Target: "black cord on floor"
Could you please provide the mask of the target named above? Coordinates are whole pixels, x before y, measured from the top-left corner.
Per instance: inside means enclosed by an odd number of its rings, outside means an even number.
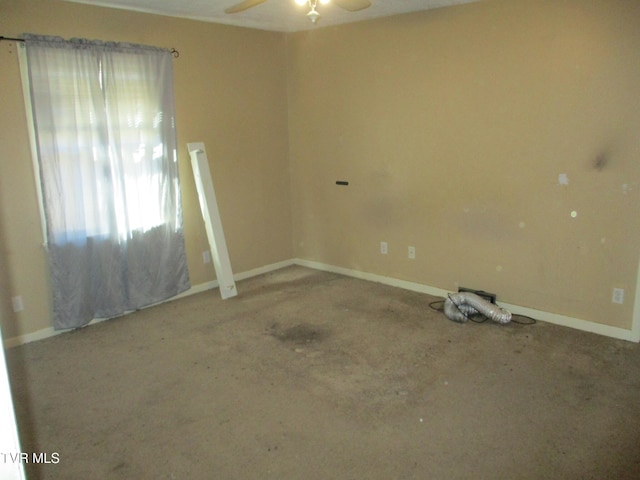
[[[537,323],[537,320],[531,317],[523,315],[517,314],[512,314],[512,322],[517,324],[524,325],[533,325]],[[525,321],[517,320],[516,321],[516,317],[519,318],[525,319]]]
[[[436,311],[443,312],[444,310],[444,306],[445,300],[439,300],[437,301],[436,301],[429,303],[429,307]],[[440,304],[441,308],[438,308],[434,305],[439,304]]]

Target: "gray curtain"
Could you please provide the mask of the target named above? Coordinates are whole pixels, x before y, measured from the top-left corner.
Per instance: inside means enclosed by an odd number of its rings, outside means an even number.
[[[24,35],[30,92],[34,121],[53,295],[53,320],[55,329],[75,328],[86,324],[94,318],[112,317],[174,296],[190,287],[185,252],[177,158],[173,86],[172,55],[165,49],[128,44]]]

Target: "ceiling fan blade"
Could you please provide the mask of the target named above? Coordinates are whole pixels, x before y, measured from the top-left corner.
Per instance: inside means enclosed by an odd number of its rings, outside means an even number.
[[[371,6],[371,2],[368,0],[332,0],[336,5],[343,9],[350,11],[356,11],[363,10]]]
[[[241,2],[224,10],[226,14],[231,14],[241,12],[248,9],[256,6],[265,2],[267,0],[245,0]]]

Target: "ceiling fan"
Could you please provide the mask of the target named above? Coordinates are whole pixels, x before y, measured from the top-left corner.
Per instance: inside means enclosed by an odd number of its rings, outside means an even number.
[[[320,17],[320,15],[316,9],[318,3],[325,4],[332,1],[339,7],[345,10],[353,12],[365,9],[371,6],[370,0],[295,0],[296,4],[303,5],[307,4],[310,10],[306,16],[315,24]],[[224,10],[226,14],[231,14],[241,12],[253,7],[257,6],[267,1],[268,0],[245,0]]]

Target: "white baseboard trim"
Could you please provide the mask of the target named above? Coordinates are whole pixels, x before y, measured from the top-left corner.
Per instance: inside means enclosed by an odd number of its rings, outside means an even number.
[[[234,275],[235,280],[238,281],[268,273],[274,271],[290,266],[294,265],[295,263],[294,259],[289,259],[287,260],[271,264]]]
[[[341,274],[347,276],[401,288],[408,290],[441,297],[446,297],[449,292],[443,289],[438,288],[416,283],[379,275],[371,273],[354,270],[302,259],[295,259],[294,264],[318,270]]]
[[[538,320],[587,332],[601,335],[613,338],[630,341],[635,341],[631,330],[624,329],[576,318],[515,305],[500,302],[500,306],[508,310],[514,314],[518,314],[528,316]]]
[[[295,258],[271,264],[234,275],[234,279],[238,281],[250,278],[293,265],[298,265],[317,270],[330,272],[364,280],[371,281],[408,290],[440,297],[445,297],[451,292],[444,289],[361,271],[340,267],[318,262]],[[618,339],[636,342],[640,342],[640,332],[629,330],[571,317],[521,306],[500,302],[500,306],[515,314],[524,315],[541,321]],[[61,333],[67,332],[69,330],[54,330],[51,326],[31,333],[10,338],[4,340],[4,348],[11,348],[23,344],[48,338]],[[218,284],[217,280],[212,280],[192,287],[188,290],[162,303],[168,302],[217,288]],[[107,319],[95,319],[86,326],[98,323]]]
[[[628,341],[639,342],[640,333],[629,330],[580,319],[511,304],[500,302],[500,306],[515,314],[524,315],[541,321],[614,338]],[[396,287],[440,297],[445,297],[452,292],[438,288],[370,273],[363,272],[312,261],[300,259],[294,259],[295,264],[319,270],[331,272],[365,280],[372,281]]]
[[[24,344],[48,338],[63,333],[71,331],[69,330],[56,330],[52,327],[48,327],[34,332],[5,339],[3,342],[5,348],[10,348]],[[253,277],[283,268],[294,264],[294,260],[290,259],[239,273],[234,275],[234,279],[238,281]],[[217,288],[219,285],[217,280],[213,280],[192,287],[184,292],[162,302],[150,305],[143,308],[149,308],[160,304],[169,302]],[[107,320],[107,318],[101,318],[93,320],[83,328]]]
[[[55,331],[52,327],[47,327],[47,328],[23,335],[8,338],[3,340],[4,347],[7,349],[24,344],[48,338],[62,332]]]

